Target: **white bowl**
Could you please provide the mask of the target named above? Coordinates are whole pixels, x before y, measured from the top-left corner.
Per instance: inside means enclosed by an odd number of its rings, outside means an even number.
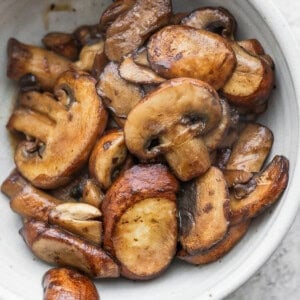
[[[268,112],[261,118],[261,122],[269,126],[275,134],[275,143],[271,155],[282,154],[290,159],[290,183],[279,203],[270,211],[255,221],[246,237],[223,260],[207,266],[195,267],[176,261],[162,277],[149,282],[133,282],[125,280],[104,280],[96,282],[102,299],[187,299],[218,299],[224,297],[242,284],[261,267],[277,247],[286,234],[296,215],[299,204],[300,187],[297,181],[300,177],[299,156],[299,112],[300,90],[300,66],[296,44],[289,31],[288,26],[270,0],[254,0],[250,1],[230,0],[215,0],[181,1],[177,0],[174,5],[176,11],[188,11],[204,5],[222,5],[231,10],[238,20],[239,27],[238,38],[258,38],[275,60],[276,65],[277,87],[273,94]],[[15,37],[26,43],[40,44],[41,37],[45,34],[45,11],[53,1],[25,0],[1,0],[0,5],[0,64],[1,68],[0,79],[1,110],[0,115],[0,160],[1,164],[0,181],[2,182],[13,168],[12,149],[5,127],[17,93],[15,84],[5,78],[6,60],[6,44],[9,37]],[[20,218],[9,210],[9,201],[0,194],[1,227],[0,246],[0,299],[38,299],[42,298],[41,278],[49,266],[33,257],[18,234],[18,230],[21,226]],[[68,1],[77,12],[59,12],[49,14],[50,30],[72,31],[76,26],[83,24],[92,24],[98,21],[101,12],[108,2],[96,0],[87,1],[76,0]]]

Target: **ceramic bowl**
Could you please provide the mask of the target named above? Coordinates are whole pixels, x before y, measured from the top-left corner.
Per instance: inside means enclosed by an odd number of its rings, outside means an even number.
[[[295,217],[299,204],[300,187],[298,181],[300,177],[299,158],[299,112],[300,90],[300,72],[299,53],[286,23],[270,0],[254,0],[250,1],[230,0],[200,0],[178,1],[174,0],[175,11],[188,11],[204,5],[216,6],[221,5],[229,9],[236,17],[239,25],[238,38],[258,38],[276,62],[277,88],[273,93],[267,113],[259,120],[273,130],[275,137],[275,143],[270,157],[276,154],[283,154],[290,159],[290,180],[289,185],[283,196],[276,206],[253,222],[251,229],[242,241],[223,259],[213,264],[201,267],[196,267],[177,261],[160,278],[147,282],[134,282],[122,279],[97,281],[97,285],[102,299],[112,300],[123,299],[159,299],[221,299],[241,285],[261,267],[275,250],[286,234]],[[2,182],[14,166],[12,157],[13,149],[5,125],[9,117],[17,92],[16,86],[6,78],[6,44],[9,37],[15,37],[26,43],[40,44],[42,36],[48,31],[60,30],[70,32],[80,24],[95,24],[108,1],[94,0],[84,1],[78,0],[62,2],[75,9],[63,12],[47,12],[52,1],[42,0],[1,0],[0,5],[0,97],[1,101],[0,120],[0,181]],[[1,194],[0,199],[1,222],[0,229],[0,299],[22,299],[29,300],[42,298],[41,277],[51,267],[35,258],[27,248],[18,233],[21,223],[20,217],[10,212],[8,199]]]

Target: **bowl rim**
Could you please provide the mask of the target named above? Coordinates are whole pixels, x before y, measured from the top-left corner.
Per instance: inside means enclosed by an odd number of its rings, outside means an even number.
[[[297,186],[295,178],[300,177],[300,147],[298,147],[296,157],[296,163],[293,175],[290,179],[288,193],[286,194],[287,198],[283,204],[276,218],[276,222],[271,224],[268,234],[257,245],[253,252],[247,257],[239,267],[230,273],[230,276],[224,277],[214,286],[212,291],[209,289],[201,295],[201,299],[223,299],[240,287],[254,275],[266,262],[276,250],[294,222],[300,207],[300,187]],[[273,0],[248,0],[249,4],[253,7],[266,22],[279,44],[286,61],[287,66],[292,79],[292,83],[296,98],[297,114],[300,121],[300,61],[298,53],[299,46],[286,20]],[[16,294],[10,291],[0,284],[0,295],[6,295],[9,299],[22,300]],[[199,295],[195,295],[191,300],[199,299]],[[300,129],[298,135],[298,141],[300,141]]]
[[[300,177],[300,147],[297,148],[296,155],[296,163],[293,175],[289,181],[289,188],[286,200],[283,204],[276,218],[275,226],[271,224],[268,234],[257,246],[250,256],[248,256],[238,268],[230,273],[230,277],[224,278],[214,287],[213,291],[204,296],[208,299],[222,299],[229,295],[248,281],[266,262],[276,250],[284,238],[294,222],[300,207],[300,189],[297,185],[295,179]],[[297,101],[297,114],[300,118],[300,65],[299,52],[300,48],[291,30],[289,25],[279,9],[272,0],[247,0],[255,11],[256,10],[270,28],[280,46],[283,53],[290,73],[295,94]],[[298,133],[298,142],[300,137],[300,130]]]

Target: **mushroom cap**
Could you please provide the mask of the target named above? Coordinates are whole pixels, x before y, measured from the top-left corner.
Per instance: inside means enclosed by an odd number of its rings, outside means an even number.
[[[102,134],[105,128],[107,121],[107,113],[104,108],[100,99],[96,92],[95,81],[92,77],[85,73],[72,71],[68,71],[61,76],[57,82],[55,91],[58,101],[50,97],[38,99],[29,97],[26,102],[22,103],[23,107],[18,108],[13,114],[8,124],[8,128],[23,132],[28,135],[39,139],[44,145],[42,151],[32,152],[28,152],[28,147],[31,142],[25,141],[21,142],[18,146],[15,153],[15,162],[21,174],[36,186],[42,188],[49,189],[58,187],[67,183],[72,179],[72,175],[82,167],[87,160],[98,135]]]

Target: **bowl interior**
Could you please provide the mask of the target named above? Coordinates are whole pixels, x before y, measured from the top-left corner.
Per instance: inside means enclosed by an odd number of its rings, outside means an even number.
[[[195,299],[209,299],[222,297],[240,284],[251,275],[247,270],[251,261],[257,261],[257,249],[263,249],[269,252],[273,250],[267,242],[268,235],[273,234],[281,225],[278,221],[279,215],[284,214],[285,208],[288,204],[289,187],[281,200],[273,209],[255,221],[246,237],[222,260],[213,264],[202,267],[194,267],[178,261],[174,262],[167,272],[161,278],[148,282],[133,282],[125,280],[103,280],[96,282],[102,299],[138,299]],[[42,36],[48,31],[65,31],[70,32],[79,25],[97,23],[101,12],[109,1],[92,0],[88,1],[73,0],[66,2],[73,10],[61,12],[49,12],[49,7],[53,1],[25,0],[21,1],[13,0],[0,1],[0,26],[1,30],[0,41],[0,97],[1,101],[0,122],[0,158],[1,164],[0,181],[2,182],[14,167],[12,156],[13,150],[10,138],[5,129],[5,125],[7,121],[17,94],[16,86],[6,78],[6,44],[9,37],[15,37],[26,43],[40,44]],[[270,102],[268,111],[261,117],[260,122],[270,127],[275,134],[275,142],[270,158],[277,154],[282,154],[289,158],[291,168],[290,175],[292,179],[295,170],[298,144],[299,129],[298,108],[294,86],[284,52],[266,21],[248,1],[207,0],[183,1],[178,0],[173,2],[175,11],[190,11],[198,7],[206,5],[215,6],[221,5],[229,9],[236,17],[239,25],[238,34],[238,39],[255,38],[260,40],[267,51],[275,59],[277,83]],[[0,275],[0,296],[12,295],[9,299],[36,299],[42,295],[41,281],[42,275],[51,267],[36,259],[27,248],[18,234],[18,230],[21,226],[20,218],[10,211],[8,200],[1,194],[0,208],[1,212],[0,261],[1,270]],[[240,276],[230,276],[239,272]],[[288,214],[285,218],[294,218]],[[257,262],[256,268],[260,266]]]

